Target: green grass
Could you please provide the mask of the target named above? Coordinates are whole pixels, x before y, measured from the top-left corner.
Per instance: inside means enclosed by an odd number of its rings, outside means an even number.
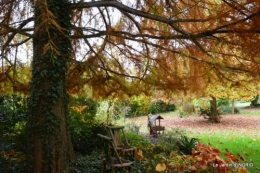
[[[240,114],[249,115],[260,115],[260,109],[256,110],[255,108],[255,110],[251,109],[241,109],[240,112]]]
[[[255,165],[252,167],[247,167],[247,170],[252,173],[255,173],[260,172],[260,156],[259,158],[260,150],[260,137],[259,132],[255,131],[257,132],[253,134],[247,134],[247,132],[245,128],[243,133],[239,133],[234,131],[222,130],[215,132],[210,131],[204,132],[195,129],[190,133],[190,135],[188,136],[197,138],[204,143],[210,143],[212,146],[217,148],[224,153],[226,148],[232,153],[236,156],[239,154],[245,159],[243,163],[252,163]],[[242,109],[245,107],[249,105],[251,103],[247,102],[240,102],[236,103],[240,109],[240,114],[252,116],[250,115],[256,115],[260,116],[260,109]],[[173,112],[165,113],[159,113],[162,117],[166,118],[173,115],[177,115],[179,114],[178,110]],[[147,126],[142,126],[140,130],[142,131],[146,131],[147,133]],[[144,118],[148,118],[145,116],[143,117],[137,117],[142,119]]]
[[[239,134],[229,131],[221,131],[223,132],[213,133],[200,133],[199,135],[195,136],[193,135],[197,133],[193,133],[192,137],[198,137],[201,142],[206,143],[210,143],[212,146],[217,148],[224,153],[225,153],[225,149],[227,149],[236,156],[239,154],[245,159],[244,163],[252,163],[255,165],[252,167],[247,167],[247,170],[251,172],[252,173],[260,172],[260,156],[259,158],[260,149],[259,145],[260,141],[260,137],[256,135],[252,136],[243,134]]]
[[[235,107],[240,108],[242,108],[250,106],[250,103],[252,102],[240,101],[235,101]]]

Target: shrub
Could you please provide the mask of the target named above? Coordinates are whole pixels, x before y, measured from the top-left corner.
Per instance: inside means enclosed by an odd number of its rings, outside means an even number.
[[[100,147],[99,141],[98,140],[96,136],[97,133],[100,133],[106,135],[107,131],[105,125],[101,123],[95,121],[96,112],[97,112],[98,103],[91,99],[91,98],[72,97],[70,98],[71,104],[70,102],[69,119],[69,127],[71,135],[72,140],[72,144],[75,151],[80,153],[84,155],[92,152],[94,148],[96,148]]]
[[[72,136],[72,141],[73,147],[76,153],[77,152],[83,154],[83,155],[91,153],[95,148],[100,148],[101,146],[98,139],[97,140],[96,134],[99,133],[106,135],[107,131],[106,133],[105,127],[104,127],[97,125],[87,124],[89,125],[85,125],[85,129],[84,127],[81,132],[76,134],[75,136],[75,132]]]
[[[149,144],[141,143],[141,147],[137,147],[140,149],[136,157],[140,159],[135,161],[138,163],[136,167],[140,169],[142,171],[140,172],[158,173],[159,170],[160,171],[160,167],[161,163],[165,164],[167,156],[174,150],[178,149],[177,143],[181,138],[181,136],[186,132],[179,129],[173,129],[169,131],[166,131],[164,135],[158,136],[158,138],[153,138]],[[167,167],[167,169],[162,172],[166,173],[170,167]],[[148,140],[150,140],[145,137],[144,141]],[[139,141],[143,141],[140,139],[136,140]]]
[[[196,148],[196,145],[198,141],[196,138],[192,138],[190,139],[186,136],[182,136],[181,139],[178,144],[179,146],[179,152],[184,155],[186,154],[190,154],[188,155],[193,154],[191,153],[192,149]]]
[[[97,122],[84,122],[75,118],[76,117],[70,117],[70,124],[69,122],[70,127],[70,131],[72,140],[72,144],[75,151],[76,152],[78,152],[84,155],[87,154],[91,153],[95,148],[100,148],[101,146],[97,137],[96,134],[100,133],[101,134],[107,135],[108,134],[106,128],[104,124],[101,124]]]
[[[152,114],[166,112],[171,111],[175,111],[176,109],[175,105],[173,104],[168,104],[161,100],[156,101],[152,102],[151,103],[149,107],[148,112]]]
[[[126,107],[127,109],[126,117],[132,117],[136,115],[138,116],[141,115],[146,115],[149,113],[154,114],[164,112],[175,111],[176,109],[175,105],[166,103],[164,101],[160,100],[159,100],[151,102],[149,101],[152,99],[146,96],[137,96],[139,97],[134,97],[128,100],[123,101],[121,105],[122,106]]]
[[[198,106],[199,110],[205,109],[209,109],[210,108],[210,104],[209,99],[203,98],[199,98],[201,99],[196,100],[196,105]]]
[[[0,172],[3,173],[12,173],[21,172],[25,172],[26,164],[26,157],[24,153],[12,149],[10,150],[4,151],[0,151]]]
[[[125,131],[128,140],[131,145],[137,147],[137,148],[142,150],[146,148],[150,148],[148,147],[152,146],[152,144],[150,140],[146,137],[144,135],[133,132],[131,132],[127,131],[126,133]]]
[[[163,101],[159,100],[158,101],[152,102],[151,103],[149,107],[149,112],[152,114],[156,114],[154,113],[162,112],[160,111],[165,108],[162,107],[164,106]]]
[[[141,110],[141,104],[136,101],[131,101],[128,106],[129,106],[129,110],[126,116],[127,117],[134,117],[136,115],[143,115],[143,112]]]
[[[170,152],[173,150],[177,150],[179,149],[179,145],[178,145],[181,139],[181,136],[185,134],[186,132],[177,128],[178,129],[173,129],[165,131],[164,134],[165,135],[160,135],[156,141],[155,145],[159,145],[163,147],[165,151],[169,153]]]
[[[101,171],[102,159],[100,153],[102,152],[98,150],[94,150],[93,152],[88,155],[84,155],[86,156],[79,154],[77,155],[77,159],[75,161],[71,162],[70,167],[70,172],[68,173],[86,173],[84,172],[91,173],[97,173]]]
[[[18,172],[24,172],[25,165],[26,139],[26,132],[27,110],[27,98],[18,95],[12,94],[14,95],[0,95],[0,134],[1,132],[0,139],[1,144],[0,147],[0,166],[1,164],[0,171],[1,173]]]
[[[16,123],[23,122],[27,121],[27,98],[25,97],[14,95],[0,95],[0,130],[1,134],[6,133],[12,133],[14,127]]]
[[[221,98],[217,100],[217,107],[224,105],[224,106],[228,106],[229,104],[229,99],[225,98]]]
[[[126,110],[124,106],[123,106],[124,104],[119,102],[115,100],[105,100],[100,102],[99,102],[97,111],[96,115],[95,120],[106,123],[107,124],[113,123],[117,120],[124,116],[125,116]]]
[[[78,97],[80,98],[72,97],[70,99],[70,114],[73,110],[76,113],[80,114],[83,121],[87,121],[90,122],[94,120],[97,112],[97,110],[99,103],[94,101],[94,100],[90,98],[86,98]]]
[[[183,107],[183,112],[186,114],[192,114],[193,113],[195,109],[194,106],[192,102],[186,102],[188,101],[184,102]]]
[[[141,126],[142,125],[138,125],[134,123],[130,123],[125,125],[127,131],[138,133],[139,133]]]
[[[220,106],[221,110],[223,114],[231,114],[232,112],[232,106]],[[237,114],[241,111],[239,109],[235,107],[234,109],[234,113]]]

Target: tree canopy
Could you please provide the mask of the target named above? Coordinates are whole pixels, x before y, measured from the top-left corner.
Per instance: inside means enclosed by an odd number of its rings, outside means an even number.
[[[259,75],[259,4],[254,0],[236,1],[226,0],[222,1],[218,0],[204,1],[200,0],[182,1],[159,1],[147,0],[134,2],[122,1],[79,1],[67,2],[67,6],[72,10],[71,17],[71,29],[69,35],[73,48],[69,61],[71,65],[69,88],[71,92],[77,92],[86,83],[92,85],[96,94],[105,96],[120,91],[134,94],[138,87],[143,92],[154,86],[158,89],[167,89],[176,91],[201,89],[211,83],[232,81],[238,86],[241,80],[237,76],[245,76],[245,72],[251,75],[244,77],[247,82]],[[11,54],[12,60],[18,61],[25,56],[24,54],[16,55],[15,51],[19,45],[26,44],[26,48],[33,45],[27,43],[35,36],[33,24],[35,22],[33,4],[41,7],[45,19],[39,26],[48,31],[55,27],[62,33],[63,29],[60,25],[57,18],[48,8],[44,1],[40,0],[34,2],[9,0],[10,1],[2,1],[1,10],[1,30],[2,58],[10,68],[16,65],[6,55]],[[54,41],[51,37],[49,41],[45,46],[45,50],[50,49],[54,52],[58,52]],[[6,67],[1,71],[8,71]]]
[[[135,1],[111,0],[89,1],[91,0],[0,0],[0,37],[2,66],[0,80],[11,83],[15,91],[22,91],[18,86],[18,66],[22,65],[22,61],[32,54],[30,92],[30,108],[28,120],[28,152],[29,172],[61,172],[68,169],[68,161],[73,158],[69,133],[67,133],[66,111],[67,107],[66,94],[79,92],[86,83],[91,86],[95,96],[121,95],[125,93],[133,95],[139,92],[147,92],[151,89],[166,90],[173,92],[188,91],[198,92],[215,83],[240,86],[241,81],[252,82],[258,79],[260,71],[259,43],[260,7],[258,0],[174,0],[139,0]]]

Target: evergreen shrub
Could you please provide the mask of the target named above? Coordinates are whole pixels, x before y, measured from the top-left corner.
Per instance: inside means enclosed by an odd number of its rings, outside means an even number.
[[[144,135],[133,132],[127,131],[126,133],[125,131],[128,140],[131,145],[137,147],[139,149],[150,148],[148,147],[152,146],[152,144],[150,140],[145,136]]]
[[[165,112],[174,111],[176,110],[176,108],[174,104],[170,104],[163,102],[165,101],[159,100],[157,101],[151,102],[151,103],[149,107],[148,112],[152,114]]]
[[[107,131],[105,125],[94,120],[97,112],[97,110],[99,103],[90,98],[73,97],[71,98],[70,99],[69,120],[69,128],[72,140],[72,144],[75,151],[84,155],[89,154],[93,151],[94,148],[98,148],[101,147],[99,143],[99,141],[96,135],[98,133],[106,135]]]
[[[108,135],[107,130],[105,125],[101,123],[95,122],[85,122],[78,119],[75,119],[75,116],[72,120],[72,118],[70,118],[70,124],[69,122],[70,127],[70,131],[72,140],[72,144],[75,151],[84,155],[89,154],[93,151],[94,148],[100,148],[101,146],[97,137],[96,134],[101,133],[99,134]]]
[[[231,103],[229,103],[229,99],[225,98],[221,98],[217,100],[217,107],[224,105],[222,106],[227,106]]]
[[[25,157],[27,140],[26,133],[27,111],[27,99],[25,96],[21,96],[16,94],[8,95],[10,94],[2,94],[0,97],[0,155],[0,166],[1,164],[0,171],[1,173],[20,172],[24,172],[25,164]]]

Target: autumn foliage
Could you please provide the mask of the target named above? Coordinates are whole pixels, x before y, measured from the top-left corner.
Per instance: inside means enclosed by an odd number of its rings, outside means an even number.
[[[87,0],[37,0],[33,1],[19,0],[1,0],[0,5],[0,43],[1,71],[0,69],[1,92],[6,92],[4,87],[11,87],[14,92],[24,91],[28,84],[21,85],[28,77],[21,81],[15,70],[9,74],[10,69],[21,66],[18,62],[32,56],[32,76],[30,82],[30,110],[28,126],[34,134],[28,137],[28,142],[34,139],[33,147],[28,143],[30,147],[41,150],[28,150],[29,159],[36,164],[32,166],[32,173],[41,171],[58,172],[68,171],[69,160],[74,158],[66,122],[68,104],[65,97],[69,93],[76,93],[85,89],[85,85],[89,85],[94,96],[99,98],[108,97],[122,97],[124,92],[130,96],[143,92],[149,94],[156,90],[178,93],[182,92],[187,93],[201,94],[207,88],[216,84],[227,86],[241,86],[241,82],[258,82],[260,67],[259,62],[260,36],[260,7],[259,0],[245,0],[241,1],[229,0],[159,0],[140,0],[136,1],[108,0],[91,1]],[[58,134],[38,133],[42,127],[48,127],[50,131]],[[43,136],[47,137],[43,145],[39,139]],[[69,158],[64,148],[68,148],[70,154]],[[54,129],[53,122],[58,122]],[[58,142],[53,141],[62,136]],[[48,152],[42,150],[44,145]],[[47,126],[44,122],[52,123]],[[62,119],[62,124],[57,121]]]
[[[138,151],[136,158],[144,161],[149,162],[149,159],[157,160],[157,164],[154,167],[155,170],[161,172],[165,171],[183,173],[188,171],[190,173],[200,173],[204,172],[217,173],[247,173],[247,171],[243,164],[239,164],[245,161],[243,157],[239,154],[236,156],[227,149],[225,153],[221,153],[218,149],[213,147],[209,143],[208,145],[197,142],[196,149],[192,149],[191,155],[179,155],[176,151],[172,151],[169,156],[165,157],[161,155],[157,154],[154,158],[145,158],[142,151]]]
[[[136,2],[106,1],[79,1],[75,1],[68,3],[67,7],[72,10],[71,21],[71,33],[67,36],[71,41],[73,50],[69,60],[70,68],[68,75],[68,92],[73,93],[82,91],[85,85],[93,86],[93,92],[95,97],[121,96],[123,92],[133,96],[141,92],[148,93],[151,88],[161,90],[165,90],[173,92],[187,92],[200,94],[206,88],[213,87],[217,84],[221,86],[238,87],[244,87],[244,83],[254,82],[259,74],[259,52],[260,46],[259,27],[260,23],[259,16],[259,4],[257,0],[233,1],[226,0],[222,1],[211,0],[207,1],[187,0],[177,1],[161,0],[163,1],[145,0]],[[13,4],[13,0],[7,0],[1,5],[0,32],[2,49],[1,54],[4,65],[1,71],[0,80],[7,83],[17,84],[19,78],[8,74],[9,67],[15,68],[21,65],[19,60],[24,59],[23,55],[26,54],[28,58],[31,47],[31,40],[35,38],[34,31],[31,25],[34,20],[33,14],[26,11],[37,5],[42,10],[44,19],[39,25],[49,33],[54,27],[64,35],[64,30],[59,24],[59,20],[49,8],[40,0],[36,4],[17,2]],[[50,37],[48,42],[44,46],[44,50],[49,49],[55,53],[59,53],[56,42]],[[26,50],[24,54],[17,54],[21,47]],[[15,91],[24,91],[24,88],[16,87]],[[7,57],[12,54],[13,60]]]

